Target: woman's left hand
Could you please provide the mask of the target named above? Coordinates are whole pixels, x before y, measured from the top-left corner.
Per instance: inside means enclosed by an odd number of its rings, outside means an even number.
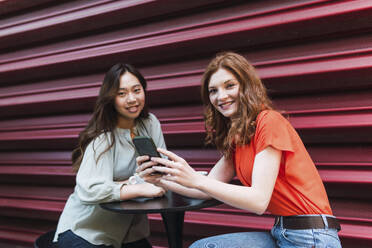
[[[151,160],[159,165],[152,166],[151,170],[159,172],[165,174],[160,178],[157,179],[160,180],[160,183],[165,185],[168,183],[165,181],[172,181],[189,188],[197,188],[200,183],[202,183],[204,176],[198,173],[182,158],[171,152],[164,149],[158,148],[158,151],[168,157],[170,159],[166,159],[157,157],[152,157]]]

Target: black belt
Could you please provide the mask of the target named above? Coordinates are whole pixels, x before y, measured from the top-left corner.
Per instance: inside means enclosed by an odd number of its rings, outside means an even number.
[[[282,219],[283,223],[283,228],[290,229],[298,229],[296,230],[305,229],[324,229],[325,225],[321,216],[283,216]],[[341,230],[340,224],[339,224],[338,220],[334,217],[325,216],[328,223],[328,228],[334,229]],[[275,225],[281,225],[280,221],[281,217],[275,217]]]

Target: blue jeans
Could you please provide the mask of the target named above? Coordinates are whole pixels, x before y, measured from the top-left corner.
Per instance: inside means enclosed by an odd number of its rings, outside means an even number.
[[[75,234],[70,230],[67,231],[62,233],[58,235],[58,242],[52,247],[63,248],[113,248],[113,246],[100,245],[96,245],[92,244],[79,236]],[[129,243],[124,244],[123,243],[122,248],[150,248],[152,247],[148,240],[146,239],[142,239],[137,241]]]
[[[271,232],[245,232],[220,235],[199,240],[193,243],[189,248],[265,248],[278,248],[276,247],[285,248],[341,248],[341,244],[336,229],[329,229],[327,225],[324,229],[306,229],[302,230],[286,229],[279,225],[275,225],[271,230]]]

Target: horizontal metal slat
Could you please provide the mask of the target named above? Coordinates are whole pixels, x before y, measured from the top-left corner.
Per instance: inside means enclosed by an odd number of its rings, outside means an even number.
[[[0,198],[7,198],[18,199],[39,200],[58,201],[65,202],[70,194],[74,191],[72,187],[54,187],[49,185],[47,186],[23,185],[5,184],[0,184]]]
[[[343,113],[312,115],[296,115],[288,119],[301,135],[305,143],[337,143],[349,141],[350,142],[370,142],[372,137],[364,134],[369,132],[372,128],[372,113],[369,111],[361,112],[349,112]],[[78,135],[82,128],[66,128],[62,129],[55,129],[24,131],[20,131],[0,132],[0,149],[9,149],[17,147],[33,147],[34,149],[43,148],[54,149],[58,148],[63,149],[72,149],[76,144]],[[203,121],[193,121],[187,122],[166,123],[162,124],[162,128],[169,146],[182,145],[203,145],[205,130]],[[353,130],[353,136],[344,136],[343,133],[349,130]],[[182,137],[182,143],[179,137]]]
[[[49,45],[49,44],[39,47],[20,50],[10,53],[0,54],[0,64],[40,57],[48,55],[64,53],[75,50],[80,50],[92,47],[102,46],[114,43],[127,41],[160,35],[160,34],[173,32],[226,22],[230,22],[245,18],[283,11],[290,9],[311,5],[324,2],[324,0],[316,1],[282,1],[272,6],[265,3],[247,3],[236,6],[227,6],[221,9],[214,9],[207,14],[203,12],[179,17],[172,17],[171,21],[167,20],[152,22],[141,26],[140,28],[136,27],[129,27],[125,26],[125,30],[107,32],[102,35],[94,36],[94,40],[88,36],[63,42],[59,42]],[[34,13],[28,14],[40,18],[40,14]],[[81,5],[81,3],[77,4],[75,0],[74,5]],[[63,11],[69,8],[64,7]]]
[[[34,233],[24,232],[26,231],[21,232],[17,231],[12,231],[4,230],[0,229],[0,241],[4,242],[5,241],[13,243],[28,245],[32,244],[38,236],[38,235]]]
[[[13,14],[13,13],[21,10],[26,9],[33,7],[50,2],[55,2],[52,0],[36,0],[32,1],[24,0],[12,0],[6,1],[6,0],[0,2],[0,14],[1,16],[5,15],[9,15]]]
[[[29,11],[22,15],[18,15],[8,18],[6,20],[0,20],[0,29],[6,29],[11,27],[23,25],[42,20],[54,18],[57,16],[70,13],[76,11],[81,11],[84,9],[93,7],[98,6],[102,4],[111,2],[113,0],[96,0],[84,1],[74,1],[66,2],[68,1],[61,2],[57,5],[46,8],[45,7],[35,11]],[[31,1],[39,4],[43,1],[37,0],[39,1]],[[52,1],[48,1],[52,3],[53,5]]]
[[[234,26],[229,23],[224,23],[216,25],[212,28],[210,26],[198,28],[191,31],[187,30],[174,33],[161,35],[153,38],[146,38],[142,40],[137,40],[133,42],[127,42],[99,47],[41,58],[33,59],[23,62],[10,63],[0,66],[1,75],[0,80],[8,83],[26,76],[29,78],[44,72],[48,72],[49,77],[54,74],[57,75],[62,67],[65,75],[68,71],[74,71],[78,68],[82,72],[88,68],[93,69],[100,65],[101,67],[105,65],[105,57],[116,58],[127,51],[126,57],[131,59],[135,63],[145,52],[147,57],[151,55],[158,57],[161,54],[164,58],[169,55],[171,50],[176,48],[179,55],[184,51],[184,45],[189,46],[193,43],[198,43],[198,46],[194,45],[194,49],[201,46],[206,40],[215,37],[224,37],[225,42],[229,42],[228,34],[235,34],[263,29],[267,29],[267,23],[270,23],[269,27],[281,27],[281,32],[272,32],[270,37],[273,43],[274,34],[287,39],[290,34],[284,34],[283,30],[287,30],[283,26],[294,23],[300,26],[297,22],[320,20],[323,22],[322,28],[331,22],[325,21],[321,18],[340,18],[344,15],[351,15],[355,16],[357,12],[361,11],[363,15],[358,15],[363,19],[368,9],[372,7],[362,1],[354,1],[353,4],[344,3],[334,6],[320,6],[317,11],[305,9],[293,10],[288,13],[284,12],[280,12],[271,16],[257,17],[253,22],[251,18],[247,20],[234,21]],[[360,29],[364,24],[365,20],[358,23]],[[95,63],[89,62],[89,58],[94,58]],[[21,69],[24,74],[15,73]],[[343,29],[348,26],[347,25],[337,27]],[[348,5],[348,12],[345,11],[345,5]],[[354,25],[348,28],[355,28],[356,21],[354,21]],[[130,52],[135,52],[136,56],[130,55]],[[316,33],[320,29],[316,29],[311,31]],[[166,46],[167,53],[162,52]],[[56,70],[57,63],[60,69]],[[222,45],[222,40],[217,43]],[[32,70],[33,73],[27,73]]]
[[[26,200],[20,199],[0,198],[0,208],[2,215],[7,216],[14,216],[26,218],[42,219],[47,220],[52,220],[56,221],[58,218],[66,202],[60,202],[37,200]]]
[[[39,41],[48,38],[55,38],[80,32],[111,26],[119,23],[124,24],[140,20],[142,18],[148,18],[160,15],[166,14],[172,11],[179,11],[187,9],[220,2],[222,0],[204,1],[206,0],[198,1],[178,2],[178,4],[164,4],[164,1],[140,0],[142,1],[100,1],[95,3],[87,4],[86,1],[80,1],[76,4],[70,3],[53,8],[44,10],[47,14],[50,10],[50,16],[45,16],[40,18],[36,17],[41,14],[36,11],[30,14],[29,21],[18,25],[10,26],[4,30],[0,30],[0,47],[12,47]],[[145,17],[141,13],[147,13]],[[36,33],[40,35],[37,36],[33,35]],[[21,35],[23,39],[19,39]],[[64,7],[67,10],[63,11]]]

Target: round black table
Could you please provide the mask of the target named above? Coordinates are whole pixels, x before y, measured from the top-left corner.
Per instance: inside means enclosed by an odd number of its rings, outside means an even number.
[[[171,248],[182,248],[183,224],[185,211],[201,209],[202,208],[214,206],[221,204],[219,201],[212,199],[208,200],[196,199],[187,197],[168,191],[163,197],[157,198],[137,198],[125,201],[105,203],[101,203],[100,206],[104,209],[124,214],[138,214],[157,213],[161,213],[162,218],[166,229],[169,246]]]

